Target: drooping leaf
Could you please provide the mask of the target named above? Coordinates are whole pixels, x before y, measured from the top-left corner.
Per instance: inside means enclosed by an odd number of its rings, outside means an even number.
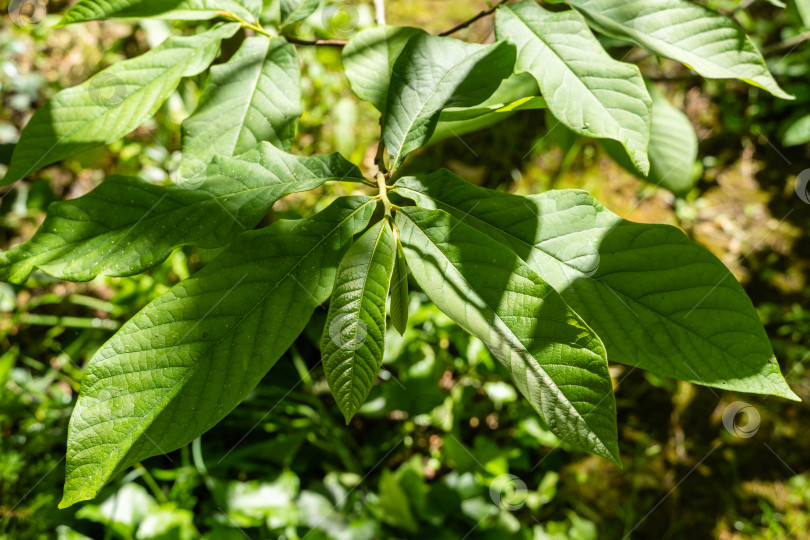
[[[60,22],[59,26],[96,20],[129,18],[138,19],[152,18],[176,20],[203,20],[217,17],[219,12],[230,12],[246,20],[252,20],[254,15],[244,2],[233,0],[79,0],[74,6],[69,9]]]
[[[512,74],[515,58],[515,50],[512,45],[502,42],[486,45],[471,44],[454,39],[421,34],[417,34],[408,41],[394,64],[387,100],[382,130],[383,139],[390,155],[392,169],[398,167],[409,153],[425,144],[433,133],[441,111],[449,107],[469,107],[483,102],[497,89],[503,79]]]
[[[400,229],[406,258],[415,280],[437,306],[467,331],[482,340],[509,372],[516,386],[543,418],[553,433],[562,439],[619,464],[615,402],[604,349],[599,338],[563,300],[553,288],[545,282],[510,250],[473,227],[443,211],[406,206],[397,212],[396,222]]]
[[[729,18],[699,4],[685,0],[568,0],[570,4],[584,15],[595,30],[614,38],[632,41],[658,55],[681,62],[706,78],[727,79],[739,79],[768,91],[775,96],[786,99],[794,98],[782,90],[769,71],[760,53],[749,37]]]
[[[301,114],[300,67],[295,47],[282,38],[270,38],[261,35],[247,38],[239,49],[228,62],[213,67],[199,104],[194,113],[183,122],[183,153],[206,162],[215,155],[228,156],[245,152],[261,141],[268,141],[285,150],[289,150],[295,131],[295,123]]]
[[[340,262],[321,343],[322,362],[329,387],[348,423],[365,401],[376,377],[382,362],[385,340],[386,314],[386,303],[396,258],[397,248],[390,225],[384,218],[367,231],[354,243]]]
[[[408,290],[408,279],[409,271],[399,236],[398,229],[394,229],[394,234],[396,242],[397,252],[396,262],[392,279],[391,286],[390,317],[394,328],[403,336],[407,327],[409,305]]]
[[[398,180],[395,191],[414,200],[421,206],[442,209],[511,249],[558,292],[601,337],[612,360],[649,370],[657,374],[708,386],[744,392],[771,394],[791,399],[798,399],[784,381],[763,327],[747,295],[729,271],[716,257],[672,226],[639,224],[624,220],[603,207],[583,190],[562,190],[526,197],[506,194],[474,186],[445,170],[421,179],[411,177]]]
[[[340,198],[325,210],[309,219],[279,222],[267,228],[241,234],[233,244],[204,269],[172,288],[131,319],[96,353],[85,370],[81,391],[69,425],[65,491],[61,508],[94,497],[105,483],[132,463],[179,448],[201,435],[229,413],[255,386],[302,331],[314,310],[330,296],[337,266],[353,236],[367,225],[375,205],[366,197]]]
[[[140,125],[155,112],[176,87],[183,77],[194,75],[206,69],[218,52],[221,40],[234,34],[239,28],[238,23],[220,25],[204,33],[185,37],[170,37],[159,46],[137,57],[116,63],[77,86],[63,90],[37,111],[25,127],[15,150],[8,170],[0,185],[7,185],[20,179],[40,168],[70,156],[119,139]]]
[[[285,26],[303,20],[316,11],[320,6],[323,0],[280,0],[280,10],[281,22],[280,26]]]
[[[689,118],[682,112],[670,104],[666,98],[650,84],[648,88],[653,101],[652,118],[652,129],[649,150],[650,170],[647,176],[640,175],[624,149],[613,141],[603,139],[602,144],[610,156],[625,169],[654,185],[663,187],[677,195],[684,195],[691,190],[698,178],[693,172],[698,152],[698,140]]]
[[[385,113],[388,90],[395,62],[410,39],[418,34],[425,34],[418,28],[390,26],[380,26],[365,29],[352,38],[343,49],[342,60],[346,76],[354,93],[361,99],[371,102],[380,112]]]
[[[561,122],[578,134],[596,138],[617,140],[626,148],[636,168],[646,175],[650,166],[646,151],[649,143],[652,104],[639,69],[634,65],[614,60],[603,48],[591,32],[582,16],[574,10],[555,12],[547,11],[533,0],[525,0],[514,4],[503,5],[498,9],[496,19],[496,33],[500,39],[507,39],[517,46],[516,72],[529,72],[537,81],[550,110]]]
[[[236,234],[253,228],[267,212],[275,201],[290,193],[311,190],[329,180],[363,180],[360,171],[338,154],[308,157],[287,154],[264,141],[251,151],[236,157],[220,158],[179,186],[158,186],[137,178],[114,175],[85,196],[69,201],[56,202],[49,207],[47,218],[30,241],[0,254],[0,281],[24,282],[36,267],[61,279],[77,281],[89,280],[98,275],[124,276],[138,273],[161,262],[177,247],[190,244],[211,248],[227,245]]]

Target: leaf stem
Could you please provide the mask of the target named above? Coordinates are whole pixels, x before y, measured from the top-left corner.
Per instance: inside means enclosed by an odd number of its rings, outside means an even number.
[[[490,15],[496,11],[501,5],[505,4],[508,0],[501,0],[495,5],[487,10],[482,11],[466,21],[448,30],[437,35],[442,36],[449,36],[469,26],[480,19]]]
[[[169,502],[163,491],[149,472],[141,463],[137,463],[134,467],[141,472],[142,477],[158,501],[165,504]]]
[[[248,21],[229,11],[218,11],[217,14],[222,17],[231,19],[239,23],[244,28],[249,29],[269,37],[284,37],[289,43],[306,46],[322,46],[341,47],[345,46],[347,42],[343,40],[316,40],[312,41],[300,39],[293,36],[283,36],[279,34],[274,34],[268,31],[257,21]]]
[[[386,180],[384,175],[382,172],[378,172],[376,176],[378,186],[380,194],[380,199],[382,200],[385,210],[385,216],[390,218],[392,205],[388,198],[387,193],[388,188],[386,184]]]

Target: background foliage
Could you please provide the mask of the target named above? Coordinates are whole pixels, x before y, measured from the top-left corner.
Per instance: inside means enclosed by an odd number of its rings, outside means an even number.
[[[119,325],[150,300],[212,259],[213,251],[181,249],[156,269],[134,278],[101,278],[71,285],[36,273],[34,289],[0,284],[0,536],[4,538],[272,538],[406,538],[423,534],[438,538],[810,538],[806,408],[774,397],[738,396],[612,365],[625,470],[588,455],[558,451],[559,443],[539,422],[486,349],[417,295],[412,295],[410,327],[403,338],[391,330],[381,380],[349,427],[329,394],[317,347],[327,313],[320,308],[307,330],[254,393],[220,425],[187,448],[151,459],[109,486],[98,500],[59,511],[67,421],[79,387],[82,366]],[[542,111],[522,111],[505,124],[428,147],[409,166],[415,169],[445,166],[479,185],[528,194],[555,187],[583,187],[616,213],[634,221],[674,223],[718,255],[745,285],[764,321],[790,386],[807,401],[810,383],[806,374],[810,251],[808,205],[793,189],[808,157],[808,34],[795,3],[786,10],[765,1],[743,2],[720,0],[705,3],[733,15],[763,49],[778,80],[798,101],[785,102],[738,82],[702,80],[670,61],[642,60],[642,72],[693,122],[699,141],[696,187],[680,198],[641,183],[609,160],[600,146],[558,130]],[[0,37],[0,163],[34,109],[60,89],[80,82],[102,67],[143,52],[167,34],[166,22],[107,22],[55,29],[65,2],[48,2],[45,18],[20,26],[4,14]],[[153,119],[121,141],[71,158],[4,193],[0,208],[0,247],[6,249],[32,236],[49,202],[86,193],[112,171],[162,182],[178,167],[180,123],[199,100],[202,79],[186,79]],[[378,125],[372,105],[355,100],[343,76],[338,49],[302,47],[305,108],[294,153],[338,152],[370,169]],[[487,7],[483,2],[388,0],[388,22],[439,32]],[[374,21],[371,4],[334,2],[299,23],[301,36],[343,39]],[[325,205],[318,191],[284,198],[267,219],[298,216]],[[466,29],[468,39],[483,42],[492,31],[491,18]],[[745,409],[735,424],[723,425],[731,406]]]

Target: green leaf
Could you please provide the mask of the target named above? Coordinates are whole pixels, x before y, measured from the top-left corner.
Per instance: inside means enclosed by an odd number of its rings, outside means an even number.
[[[280,0],[281,27],[300,21],[306,18],[314,12],[320,7],[322,0]]]
[[[768,91],[775,96],[786,99],[794,98],[782,90],[769,71],[760,53],[749,37],[731,19],[701,5],[685,0],[569,0],[570,4],[584,15],[594,29],[610,37],[632,41],[658,55],[681,62],[706,78],[727,79],[739,79]]]
[[[810,141],[810,115],[806,115],[798,118],[789,123],[785,131],[782,140],[784,146],[795,146],[805,144]]]
[[[798,13],[803,23],[806,28],[810,28],[810,0],[794,0],[795,6]]]
[[[728,390],[776,395],[790,399],[798,399],[784,381],[763,327],[748,296],[730,272],[716,257],[672,226],[640,224],[626,221],[607,210],[585,192],[576,190],[553,191],[529,197],[516,196],[474,186],[445,170],[422,179],[404,178],[397,182],[395,192],[414,200],[421,206],[442,209],[511,249],[560,294],[604,340],[611,360],[650,370],[656,374]]]
[[[346,197],[337,200],[324,211],[306,220],[280,221],[267,228],[241,234],[231,246],[205,268],[155,300],[124,325],[93,357],[84,372],[81,391],[69,425],[65,491],[60,508],[94,497],[105,483],[133,463],[177,449],[204,433],[230,412],[255,386],[302,331],[313,312],[332,292],[337,265],[354,236],[367,225],[375,206],[367,197]]]
[[[240,17],[247,20],[254,20],[253,13],[239,2],[234,0],[79,0],[64,16],[58,26],[64,26],[70,24],[96,20],[130,18],[136,19],[151,18],[178,20],[201,20],[210,19],[218,16],[218,12],[231,12]]]
[[[487,99],[512,72],[516,52],[512,45],[502,42],[486,45],[471,44],[450,38],[419,34],[409,40],[394,65],[390,84],[382,129],[383,140],[390,153],[392,170],[398,167],[409,153],[425,144],[433,132],[442,109],[453,107],[468,107],[478,104]]]
[[[346,76],[354,93],[361,99],[370,102],[381,112],[385,112],[388,90],[395,62],[410,39],[416,35],[426,33],[418,28],[390,26],[380,26],[363,30],[351,39],[343,49],[342,60]]]
[[[360,171],[339,155],[305,157],[287,154],[265,141],[241,156],[217,159],[203,171],[192,171],[179,186],[158,186],[137,178],[115,175],[84,196],[73,200],[57,202],[49,207],[47,218],[30,241],[0,254],[0,280],[23,283],[36,267],[61,279],[83,281],[102,275],[124,276],[138,273],[161,262],[177,247],[190,244],[211,248],[227,245],[235,235],[256,226],[276,200],[290,193],[311,190],[329,180],[363,180]]]
[[[395,229],[394,234],[396,240],[397,254],[391,285],[391,293],[390,314],[391,322],[400,335],[404,335],[405,331],[407,327],[409,303],[408,292],[408,279],[409,271],[399,236],[398,229]]]
[[[602,141],[603,146],[611,157],[625,169],[654,185],[663,187],[675,194],[681,196],[689,192],[699,178],[693,173],[698,151],[698,140],[689,118],[682,112],[670,104],[666,98],[650,84],[648,88],[653,101],[652,116],[652,129],[649,149],[650,169],[648,176],[640,175],[622,147],[610,140]]]
[[[229,62],[211,67],[211,74],[197,108],[193,114],[183,122],[183,153],[208,162],[214,155],[229,156],[245,152],[261,141],[268,141],[285,150],[289,150],[295,133],[295,123],[301,114],[300,67],[295,47],[282,38],[268,38],[262,35],[247,38]]]
[[[646,151],[649,143],[652,104],[639,69],[634,65],[614,60],[603,48],[591,32],[582,16],[575,11],[550,12],[544,9],[532,0],[525,0],[514,4],[500,6],[496,18],[496,34],[501,39],[508,39],[517,46],[516,72],[529,72],[536,79],[552,113],[574,132],[589,137],[618,140],[626,148],[636,168],[646,175],[650,166]]]
[[[515,384],[558,437],[619,464],[615,402],[604,349],[598,337],[563,300],[558,293],[506,247],[446,212],[406,206],[397,212],[396,222],[401,232],[406,259],[416,281],[439,308],[467,331],[482,340],[509,372]]]
[[[194,75],[206,69],[218,52],[221,40],[234,34],[239,28],[238,23],[219,25],[208,32],[186,37],[170,37],[159,46],[138,57],[116,63],[77,86],[63,90],[36,112],[26,126],[16,147],[8,170],[0,186],[12,183],[40,168],[70,156],[119,139],[139,126],[154,113],[177,86],[182,77]]]
[[[322,360],[326,377],[331,391],[340,409],[348,423],[367,398],[381,365],[385,343],[386,303],[394,267],[397,248],[390,225],[384,218],[363,234],[349,249],[338,267],[335,289],[331,297],[329,310],[321,342]]]

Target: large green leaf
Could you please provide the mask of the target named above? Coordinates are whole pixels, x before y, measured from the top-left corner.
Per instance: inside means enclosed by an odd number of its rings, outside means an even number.
[[[367,398],[382,362],[385,340],[386,316],[386,303],[396,258],[397,248],[390,225],[384,218],[362,235],[346,253],[339,265],[321,343],[322,362],[329,387],[348,423]]]
[[[398,211],[396,216],[407,261],[415,280],[438,307],[467,331],[481,339],[509,372],[516,385],[558,437],[619,464],[615,402],[604,349],[599,338],[562,299],[556,291],[507,248],[475,228],[441,210],[406,207]]]
[[[0,255],[0,280],[23,282],[36,267],[63,280],[84,281],[101,274],[118,276],[135,274],[161,262],[178,246],[191,244],[209,248],[227,245],[237,233],[254,228],[276,200],[290,193],[310,190],[329,180],[363,180],[360,171],[339,155],[304,157],[287,154],[264,141],[252,150],[237,157],[216,159],[207,169],[179,186],[158,186],[136,178],[116,175],[109,178],[88,194],[75,200],[54,203],[49,208],[47,218],[31,240]]]
[[[63,90],[36,112],[24,129],[8,170],[0,185],[7,185],[44,166],[64,158],[119,139],[137,127],[155,112],[176,87],[183,77],[197,74],[206,69],[217,53],[222,39],[233,35],[239,28],[238,23],[219,25],[208,32],[186,37],[170,37],[159,46],[138,57],[116,63],[77,86]]]
[[[474,186],[445,170],[423,178],[402,178],[395,192],[413,199],[421,206],[442,209],[511,249],[556,290],[604,340],[611,360],[646,369],[664,376],[725,389],[782,396],[791,399],[798,399],[783,379],[766,334],[751,301],[730,272],[717,258],[672,226],[639,224],[624,220],[604,208],[586,192],[575,190],[551,191],[537,196],[521,197]]]
[[[211,74],[197,108],[193,114],[183,122],[183,153],[186,158],[191,156],[204,161],[210,160],[214,155],[229,156],[247,151],[261,141],[267,141],[289,151],[295,131],[295,123],[301,114],[300,67],[295,48],[282,38],[269,38],[261,35],[247,38],[229,61],[211,68]]]
[[[496,33],[500,39],[507,39],[517,45],[516,72],[529,72],[537,81],[550,110],[561,122],[580,135],[617,140],[626,148],[636,168],[644,174],[648,173],[650,166],[646,151],[649,143],[652,104],[639,69],[634,65],[614,60],[603,48],[591,32],[582,16],[574,10],[555,12],[547,11],[532,0],[515,3],[498,8],[496,19]]]
[[[690,120],[683,112],[671,105],[667,99],[650,84],[648,88],[653,101],[652,118],[652,129],[649,150],[650,170],[648,176],[640,175],[624,149],[612,140],[601,141],[604,147],[612,158],[627,170],[654,185],[663,187],[677,195],[684,195],[690,191],[699,177],[693,173],[698,151],[698,140]]]
[[[353,235],[361,231],[369,221],[375,205],[366,197],[340,198],[327,209],[309,219],[279,222],[262,230],[245,232],[210,265],[158,298],[125,324],[93,357],[84,372],[80,396],[71,418],[68,435],[65,493],[60,508],[94,497],[105,483],[132,463],[182,447],[209,429],[233,409],[250,392],[304,328],[314,309],[327,299],[333,287],[336,268]]]
[[[471,44],[454,39],[421,34],[417,34],[408,41],[394,64],[388,94],[382,130],[383,139],[391,157],[391,169],[398,167],[407,155],[427,142],[434,130],[442,109],[450,107],[468,107],[478,104],[487,99],[512,72],[515,59],[515,50],[512,45],[502,42],[486,45]]]
[[[354,92],[359,98],[370,102],[381,112],[385,112],[388,90],[395,62],[410,39],[418,34],[425,34],[422,30],[410,27],[380,26],[363,30],[353,37],[343,49],[342,58],[345,73]]]
[[[322,0],[280,0],[279,8],[280,10],[280,26],[284,26],[304,19],[317,10],[322,2]]]
[[[703,6],[687,0],[569,0],[570,4],[584,15],[594,29],[611,37],[633,41],[654,53],[683,63],[704,77],[722,79],[736,78],[766,90],[778,97],[789,99],[794,97],[782,90],[769,71],[761,55],[752,41],[731,19]]]
[[[79,0],[75,5],[71,7],[60,22],[59,26],[95,20],[130,18],[138,19],[151,18],[182,20],[201,20],[215,18],[220,12],[230,12],[246,20],[252,20],[253,16],[250,10],[238,1],[234,0]]]

